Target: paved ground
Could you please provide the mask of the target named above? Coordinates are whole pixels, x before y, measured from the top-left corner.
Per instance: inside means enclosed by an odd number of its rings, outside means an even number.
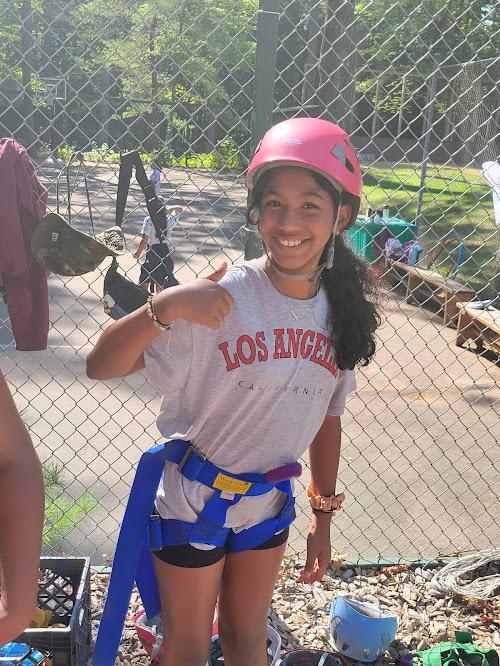
[[[359,389],[349,402],[344,421],[344,442],[340,478],[347,495],[346,508],[334,523],[333,537],[335,548],[354,557],[435,555],[440,552],[500,545],[498,528],[500,460],[499,432],[500,396],[500,369],[492,360],[454,346],[454,332],[428,311],[403,303],[400,294],[390,293],[384,307],[385,321],[379,333],[381,343],[375,361],[359,373]],[[94,564],[102,564],[102,554],[112,552],[134,466],[143,450],[151,446],[157,436],[153,420],[159,400],[142,373],[119,381],[96,383],[85,377],[84,358],[108,321],[100,303],[103,276],[109,264],[107,259],[98,270],[79,278],[49,277],[51,327],[47,351],[27,354],[14,351],[5,306],[0,303],[0,344],[3,348],[1,365],[16,393],[42,457],[63,461],[73,497],[87,489],[99,499],[101,510],[76,528],[63,548],[93,555]],[[169,184],[163,184],[165,194],[186,207],[181,226],[174,231],[175,261],[178,279],[184,282],[219,265],[221,260],[237,261],[242,259],[245,192],[241,183],[235,185],[233,176],[202,174],[177,169],[168,174]],[[117,174],[105,167],[96,168],[90,181],[98,232],[113,225]],[[144,212],[140,191],[133,185],[124,227],[130,250],[134,252]],[[303,550],[309,514],[302,494],[298,497],[301,510],[290,544],[292,550]],[[136,280],[140,269],[131,257],[120,258],[120,266]],[[57,170],[54,164],[40,165],[40,179],[53,182]],[[88,220],[83,209],[84,199],[81,191],[74,200],[83,210],[75,223],[83,230]]]

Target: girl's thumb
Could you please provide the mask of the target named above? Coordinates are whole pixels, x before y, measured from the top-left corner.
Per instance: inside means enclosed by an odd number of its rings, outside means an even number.
[[[227,270],[227,262],[223,262],[220,267],[206,277],[206,279],[216,282],[220,281],[225,274]]]

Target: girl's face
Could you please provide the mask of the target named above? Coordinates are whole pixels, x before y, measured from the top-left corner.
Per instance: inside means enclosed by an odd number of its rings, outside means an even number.
[[[264,188],[260,208],[259,226],[262,237],[274,260],[286,272],[300,274],[308,272],[317,267],[322,253],[332,234],[337,208],[329,193],[319,186],[309,170],[298,167],[280,167],[272,170]],[[341,231],[349,221],[351,210],[350,206],[341,206],[337,231]]]

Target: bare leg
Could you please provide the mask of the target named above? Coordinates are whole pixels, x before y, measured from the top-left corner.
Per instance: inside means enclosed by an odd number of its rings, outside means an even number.
[[[201,568],[184,568],[171,565],[153,557],[156,574],[160,593],[164,634],[164,650],[159,666],[205,666],[209,655],[214,611],[224,565],[224,559],[212,565]]]
[[[286,546],[283,544],[274,548],[266,550],[251,550],[238,553],[228,553],[226,558],[218,604],[219,624],[219,635],[226,666],[267,666],[266,644],[267,630],[267,611],[270,605],[276,580]]]

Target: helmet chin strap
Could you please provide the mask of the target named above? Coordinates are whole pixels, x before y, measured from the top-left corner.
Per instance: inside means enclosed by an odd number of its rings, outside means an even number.
[[[307,280],[309,282],[313,283],[318,280],[325,269],[329,270],[334,266],[335,242],[337,234],[337,230],[340,214],[340,206],[339,204],[337,211],[332,234],[328,245],[326,261],[313,270],[303,274],[288,274],[278,269],[273,259],[269,254],[265,243],[263,243],[265,252],[270,263],[275,271],[281,278],[293,281],[298,281]]]

